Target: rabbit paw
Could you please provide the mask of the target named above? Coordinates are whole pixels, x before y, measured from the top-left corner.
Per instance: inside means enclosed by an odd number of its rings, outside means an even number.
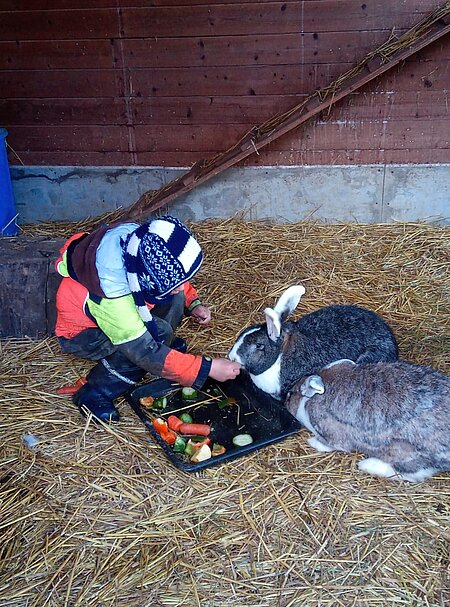
[[[309,445],[315,449],[320,452],[332,452],[335,450],[334,449],[323,443],[313,436],[308,439],[308,441]]]
[[[392,480],[401,480],[415,483],[419,483],[433,476],[436,471],[434,468],[423,468],[411,473],[401,473],[397,471],[389,464],[377,458],[368,458],[359,462],[358,466],[360,470],[364,471],[376,476],[388,478]]]
[[[433,476],[437,471],[436,469],[432,468],[423,468],[413,473],[399,473],[398,475],[400,479],[410,482],[416,483],[420,483],[429,478]]]
[[[396,477],[398,480],[398,475],[394,468],[389,464],[379,459],[374,457],[370,457],[362,460],[358,463],[358,467],[360,470],[376,476],[389,478],[392,477]]]

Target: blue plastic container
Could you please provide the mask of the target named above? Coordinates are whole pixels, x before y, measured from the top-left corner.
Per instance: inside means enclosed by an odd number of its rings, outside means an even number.
[[[13,236],[18,234],[19,230],[16,222],[18,214],[15,209],[14,199],[9,168],[6,151],[6,144],[5,140],[8,134],[6,129],[0,127],[0,235],[5,236]]]

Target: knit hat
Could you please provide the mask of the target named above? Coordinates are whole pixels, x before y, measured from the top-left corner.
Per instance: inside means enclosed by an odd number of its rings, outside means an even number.
[[[176,218],[167,214],[144,224],[131,233],[124,244],[124,262],[129,286],[139,313],[146,324],[148,329],[156,339],[157,334],[156,325],[147,307],[146,302],[156,303],[162,300],[174,289],[194,276],[200,268],[203,258],[200,246],[189,229]]]

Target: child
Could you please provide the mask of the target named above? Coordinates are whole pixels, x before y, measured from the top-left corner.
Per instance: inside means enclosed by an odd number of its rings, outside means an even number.
[[[190,281],[200,268],[203,258],[199,244],[187,227],[174,217],[167,215],[142,224],[125,223],[99,227],[91,233],[79,233],[71,237],[61,249],[61,256],[56,263],[56,269],[63,277],[56,298],[57,316],[56,333],[63,351],[84,358],[99,361],[88,373],[86,383],[73,395],[73,400],[80,408],[85,407],[97,418],[106,422],[119,420],[119,413],[112,401],[127,391],[148,373],[173,380],[184,386],[202,387],[208,376],[218,381],[233,379],[240,373],[240,365],[224,358],[211,359],[207,357],[187,354],[185,341],[173,336],[184,314],[192,316],[199,324],[207,324],[211,318],[210,310],[203,305]]]

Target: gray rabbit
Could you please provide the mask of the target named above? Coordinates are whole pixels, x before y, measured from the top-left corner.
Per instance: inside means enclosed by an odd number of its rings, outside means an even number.
[[[303,376],[316,372],[331,362],[345,358],[350,359],[357,363],[364,363],[382,361],[395,361],[398,357],[398,349],[395,337],[391,329],[383,319],[373,311],[353,305],[333,305],[321,308],[295,321],[286,320],[296,307],[305,290],[303,286],[297,285],[289,288],[282,294],[274,309],[268,307],[264,311],[267,323],[249,327],[240,334],[228,355],[230,359],[239,362],[249,374],[254,384],[260,389],[283,401],[290,387]]]
[[[450,470],[450,378],[435,369],[403,361],[357,365],[350,361],[343,360],[331,364],[316,374],[302,378],[291,390],[286,401],[287,409],[315,435],[308,440],[311,446],[319,451],[361,452],[368,457],[357,464],[361,470],[374,475],[419,483],[437,472]]]

